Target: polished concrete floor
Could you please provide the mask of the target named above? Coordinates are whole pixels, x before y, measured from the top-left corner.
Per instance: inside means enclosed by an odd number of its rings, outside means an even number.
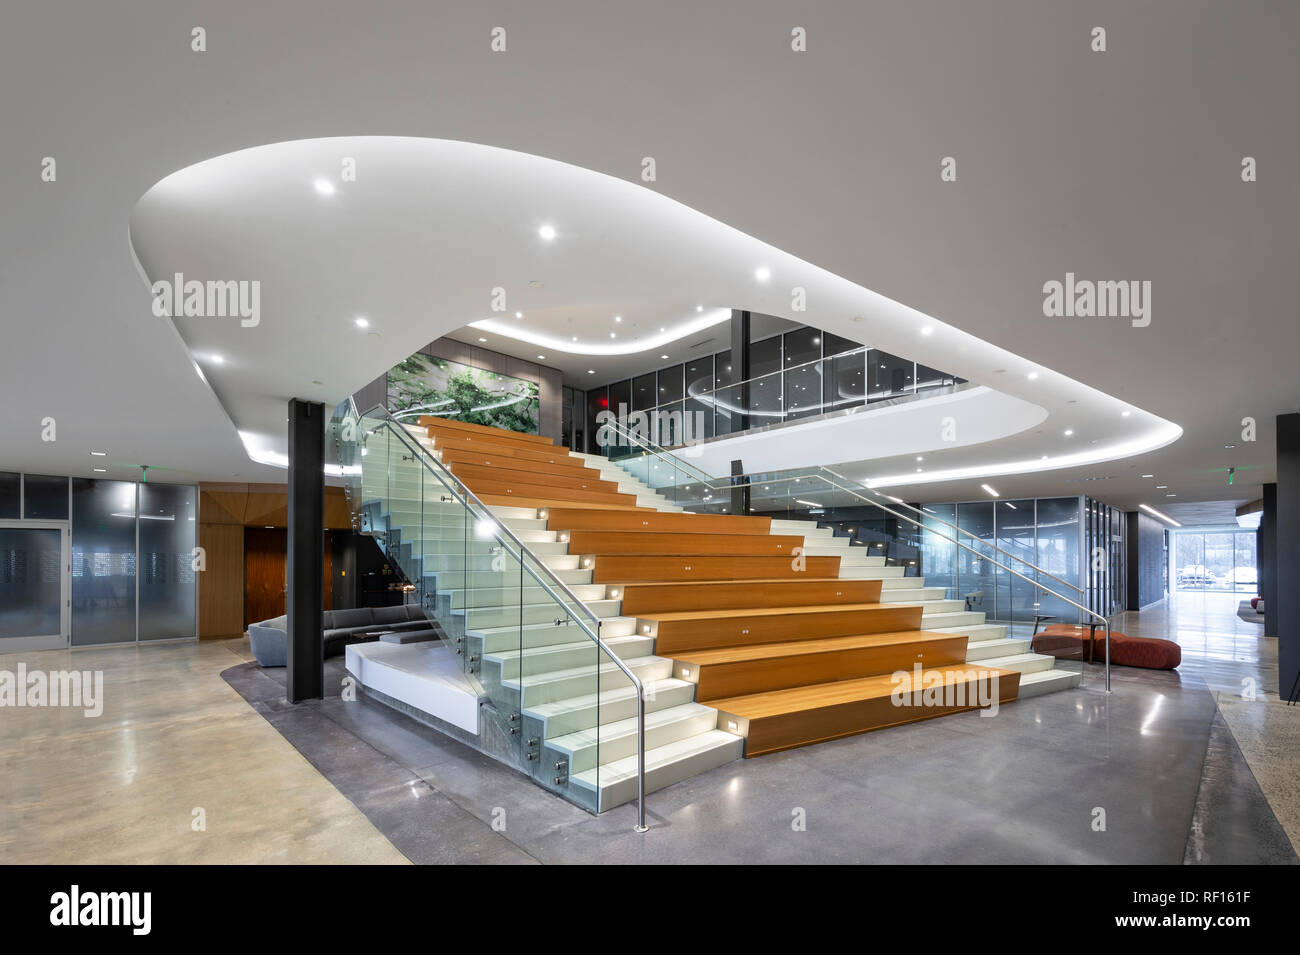
[[[0,708],[0,859],[12,863],[402,863],[407,860],[375,826],[220,677],[220,673],[248,658],[246,640],[218,643],[180,643],[36,653],[0,654],[0,670],[15,672],[22,661],[30,668],[103,672],[103,714],[88,718],[80,708]]]
[[[1275,702],[1276,642],[1252,633],[1234,611],[1179,599],[1117,624],[1123,632],[1173,634],[1185,648],[1180,673],[1114,669],[1114,693],[1102,693],[1099,669],[1089,668],[1084,688],[1016,702],[992,718],[963,714],[730,764],[649,796],[650,833],[635,834],[631,805],[594,817],[537,788],[519,774],[375,702],[340,699],[341,660],[330,660],[327,699],[295,706],[283,702],[283,672],[247,664],[247,641],[0,656],[0,667],[104,669],[108,703],[103,717],[88,720],[77,711],[23,710],[0,711],[0,756],[7,769],[0,787],[0,855],[14,861],[313,862],[1086,862],[1239,863],[1296,862],[1291,840],[1300,837],[1300,767],[1292,755],[1300,738],[1300,710]],[[1254,678],[1273,698],[1242,699],[1242,678]],[[190,829],[194,807],[206,809],[206,832]]]

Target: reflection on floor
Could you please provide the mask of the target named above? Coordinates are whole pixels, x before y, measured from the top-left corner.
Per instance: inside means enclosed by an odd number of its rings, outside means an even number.
[[[111,648],[0,654],[0,670],[16,675],[20,664],[46,671],[103,671],[103,713],[89,718],[81,708],[28,707],[0,708],[0,860],[12,863],[398,863],[406,861],[373,824],[218,676],[219,672],[250,658],[246,641],[171,643]],[[197,829],[195,810],[202,810],[203,829]]]
[[[881,862],[1296,862],[1288,835],[1300,838],[1300,774],[1291,755],[1300,741],[1300,711],[1276,703],[1276,641],[1260,637],[1235,617],[1234,603],[1196,595],[1116,622],[1125,633],[1175,637],[1184,647],[1184,665],[1177,673],[1114,668],[1114,693],[1102,693],[1099,667],[1088,667],[1084,688],[1021,701],[990,718],[971,712],[731,764],[657,792],[647,801],[651,832],[633,833],[634,805],[594,817],[532,785],[525,777],[381,705],[341,700],[341,660],[329,660],[327,700],[292,706],[283,701],[283,671],[264,671],[247,662],[247,640],[0,655],[0,668],[102,669],[105,681],[105,715],[91,720],[68,708],[0,710],[0,856],[16,862]],[[1254,678],[1274,702],[1241,700],[1242,677]],[[206,832],[191,830],[192,809],[206,810]],[[1093,828],[1099,809],[1105,812],[1105,831]]]
[[[1236,615],[1240,596],[1228,593],[1191,593],[1175,594],[1141,612],[1120,614],[1112,622],[1115,629],[1131,635],[1166,638],[1179,643],[1182,649],[1182,664],[1179,669],[1183,675],[1199,677],[1213,690],[1238,695],[1251,690],[1243,681],[1252,679],[1255,697],[1278,698],[1277,638],[1263,636],[1263,626],[1242,620]]]

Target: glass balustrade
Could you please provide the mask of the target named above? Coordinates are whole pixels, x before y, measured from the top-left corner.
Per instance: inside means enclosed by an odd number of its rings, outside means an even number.
[[[517,533],[449,471],[422,437],[420,428],[399,422],[381,407],[359,414],[350,399],[337,409],[331,426],[356,530],[371,535],[412,587],[413,597],[442,632],[444,646],[458,656],[465,677],[480,696],[480,724],[474,746],[530,775],[538,784],[589,810],[596,811],[606,772],[635,791],[643,778],[643,706],[639,678],[601,639],[602,623],[618,606],[567,551],[567,544],[546,530],[544,518],[518,517],[510,520],[522,529]]]

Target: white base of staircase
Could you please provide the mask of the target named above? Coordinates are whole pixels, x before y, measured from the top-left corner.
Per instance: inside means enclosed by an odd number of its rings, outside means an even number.
[[[466,676],[462,658],[439,641],[403,645],[396,645],[379,642],[354,644],[346,647],[346,668],[362,686],[477,736],[479,732],[479,693]]]

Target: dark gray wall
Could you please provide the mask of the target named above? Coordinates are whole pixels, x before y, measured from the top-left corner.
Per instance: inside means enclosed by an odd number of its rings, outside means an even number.
[[[447,338],[441,338],[420,349],[421,353],[537,383],[539,387],[539,434],[562,442],[562,372],[557,369],[527,361]],[[379,377],[353,395],[360,412],[386,402],[386,377]]]
[[[1166,597],[1164,577],[1167,561],[1164,545],[1165,533],[1163,526],[1156,520],[1140,512],[1130,512],[1126,515],[1127,529],[1126,542],[1127,610],[1138,611],[1155,603]]]
[[[1277,636],[1278,605],[1277,546],[1277,493],[1278,487],[1276,483],[1264,483],[1263,488],[1263,510],[1260,525],[1257,532],[1257,559],[1259,586],[1259,593],[1265,604],[1265,617],[1264,634],[1270,636]]]
[[[1300,413],[1277,415],[1276,449],[1277,453],[1275,582],[1277,614],[1276,618],[1276,635],[1278,639],[1280,693],[1288,698],[1300,667],[1300,594],[1295,577],[1300,567]]]

